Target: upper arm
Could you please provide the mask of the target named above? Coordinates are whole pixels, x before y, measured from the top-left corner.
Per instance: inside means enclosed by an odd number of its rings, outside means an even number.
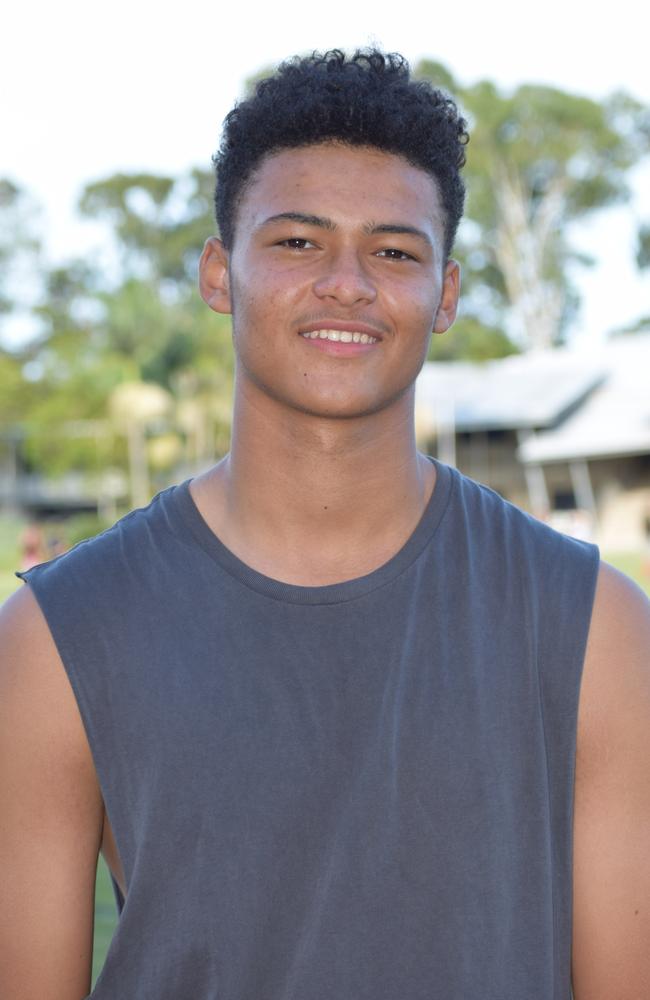
[[[574,819],[574,862],[573,987],[576,1000],[641,1000],[650,996],[650,603],[633,583],[609,566],[601,568],[585,661],[579,706]]]
[[[29,588],[24,586],[0,611],[0,874],[3,904],[0,908],[0,995],[17,1000],[80,1000],[89,992],[92,951],[94,884],[103,817],[103,806],[88,744],[74,696],[48,628]]]

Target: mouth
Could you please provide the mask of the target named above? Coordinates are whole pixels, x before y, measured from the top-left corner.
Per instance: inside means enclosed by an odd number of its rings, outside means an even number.
[[[351,344],[375,344],[381,338],[356,330],[317,329],[309,331],[301,331],[300,336],[306,339],[314,340],[327,341],[334,343]]]
[[[328,351],[337,349],[332,346],[331,350],[328,345],[344,345],[337,351],[347,353],[356,351],[373,346],[383,340],[384,333],[374,324],[356,320],[347,319],[321,318],[304,325],[298,331],[301,337]]]

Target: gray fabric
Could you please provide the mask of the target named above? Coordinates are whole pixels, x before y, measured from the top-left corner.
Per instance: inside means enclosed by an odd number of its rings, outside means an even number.
[[[572,802],[578,694],[598,563],[597,549],[554,532],[456,472],[438,464],[438,484],[420,523],[402,550],[379,570],[356,580],[316,589],[282,584],[245,567],[210,531],[193,503],[187,483],[162,492],[146,510],[133,512],[101,536],[25,574],[47,618],[80,706],[127,881],[127,897],[103,972],[91,996],[100,1000],[569,1000],[570,988]]]

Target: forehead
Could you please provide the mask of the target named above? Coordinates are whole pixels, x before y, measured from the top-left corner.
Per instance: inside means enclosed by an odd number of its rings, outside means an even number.
[[[326,143],[283,150],[267,155],[245,186],[239,206],[237,228],[245,231],[254,229],[271,215],[292,211],[323,216],[331,219],[338,225],[397,222],[431,229],[433,235],[443,227],[443,215],[436,181],[431,175],[400,156],[370,147],[354,147],[335,142]]]

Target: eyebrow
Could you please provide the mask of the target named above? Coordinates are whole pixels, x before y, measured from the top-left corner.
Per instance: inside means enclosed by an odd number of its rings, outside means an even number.
[[[337,230],[337,225],[331,219],[301,212],[288,211],[281,213],[275,214],[267,218],[260,224],[260,228],[280,222],[285,221],[295,222],[332,231]],[[414,226],[398,223],[388,223],[378,224],[368,223],[363,228],[364,234],[369,235],[386,234],[411,235],[425,242],[428,246],[432,246],[432,242],[427,233]]]
[[[424,241],[427,245],[432,246],[431,238],[423,231],[416,227],[404,224],[396,223],[379,224],[368,225],[363,229],[368,235],[385,234],[411,235]]]
[[[337,228],[335,224],[332,220],[314,215],[297,212],[287,211],[289,212],[278,213],[267,218],[260,224],[260,228],[279,222],[288,221],[300,223],[330,230],[334,230]]]

